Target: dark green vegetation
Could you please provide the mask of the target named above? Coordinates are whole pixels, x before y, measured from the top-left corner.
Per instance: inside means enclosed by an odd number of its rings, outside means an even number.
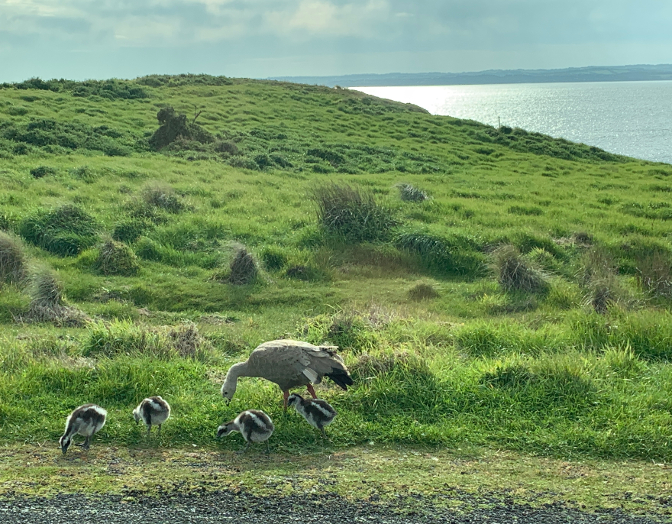
[[[329,432],[334,447],[374,442],[502,448],[545,455],[670,460],[672,423],[672,249],[670,245],[672,166],[638,161],[543,135],[426,114],[417,107],[385,101],[346,90],[278,83],[186,75],[103,82],[31,81],[0,88],[0,441],[56,442],[68,411],[86,401],[106,406],[111,416],[98,440],[124,445],[142,442],[144,430],[132,423],[131,411],[144,396],[160,394],[173,405],[174,415],[161,432],[163,446],[207,445],[238,448],[236,438],[214,444],[215,427],[244,408],[264,408],[276,421],[275,443],[289,452],[316,443],[315,431],[291,413],[283,419],[279,390],[266,382],[243,378],[231,406],[225,405],[218,392],[226,370],[262,341],[285,337],[339,345],[357,383],[348,394],[329,387],[320,391],[340,412]]]

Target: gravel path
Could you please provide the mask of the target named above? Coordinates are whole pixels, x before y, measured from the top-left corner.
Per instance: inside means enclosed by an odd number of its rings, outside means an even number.
[[[38,498],[17,498],[0,500],[0,523],[5,524],[48,524],[95,523],[99,524],[156,523],[168,523],[173,524],[234,522],[242,524],[268,524],[303,523],[337,524],[358,523],[404,524],[420,523],[427,524],[511,524],[591,524],[595,523],[644,524],[672,522],[670,519],[627,515],[617,510],[606,510],[595,513],[588,513],[556,505],[550,505],[534,508],[527,505],[507,504],[469,496],[459,496],[459,502],[475,508],[463,513],[438,508],[429,501],[418,500],[413,506],[419,510],[409,513],[403,510],[403,504],[395,507],[366,502],[350,502],[337,495],[318,495],[305,497],[263,498],[242,493],[216,492],[201,494],[165,493],[158,498],[136,497],[130,502],[117,496],[103,496],[95,499],[80,495],[61,495],[52,499]]]

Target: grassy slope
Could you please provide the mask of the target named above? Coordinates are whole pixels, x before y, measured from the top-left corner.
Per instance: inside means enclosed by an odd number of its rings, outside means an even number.
[[[668,300],[643,293],[635,281],[641,254],[655,250],[669,257],[670,166],[617,157],[589,147],[515,130],[497,130],[472,122],[432,116],[410,106],[382,101],[350,91],[270,82],[236,80],[220,85],[195,85],[182,78],[183,85],[141,86],[147,98],[109,100],[96,94],[5,87],[0,92],[0,227],[16,233],[33,214],[72,202],[95,217],[100,237],[110,234],[139,204],[143,190],[159,183],[172,187],[186,208],[177,215],[159,210],[162,219],[130,246],[140,255],[140,273],[130,277],[103,275],[93,267],[97,248],[72,257],[59,257],[25,242],[30,261],[56,268],[69,302],[99,322],[82,328],[13,322],[28,311],[29,293],[22,286],[4,285],[0,299],[0,441],[57,441],[66,414],[77,404],[92,401],[106,406],[112,415],[100,439],[121,445],[141,442],[142,430],[131,423],[130,411],[143,396],[160,393],[173,404],[174,417],[165,428],[164,446],[212,445],[215,426],[244,408],[260,407],[279,420],[275,440],[288,451],[315,445],[312,430],[294,418],[282,419],[277,388],[260,381],[245,380],[231,405],[225,407],[217,391],[227,367],[264,340],[289,336],[340,345],[359,385],[346,394],[328,387],[322,392],[341,412],[330,433],[336,448],[372,441],[437,446],[478,445],[552,456],[670,460],[672,369],[668,363],[672,338]],[[334,180],[370,190],[393,210],[400,224],[387,239],[371,244],[342,244],[323,236],[309,196],[315,187]],[[151,153],[146,141],[157,127],[156,111],[167,104],[186,114],[223,142],[234,142],[242,154],[231,157],[190,143],[167,154]],[[551,288],[545,295],[502,291],[486,265],[491,249],[511,242],[551,273]],[[604,316],[584,306],[583,257],[591,243],[611,255],[618,270],[619,302]],[[271,248],[288,260],[282,269],[264,272],[258,284],[234,287],[215,278],[226,270],[235,243],[242,243],[258,258]],[[195,358],[171,354],[168,330],[192,320],[206,343]],[[439,240],[453,259],[403,249],[403,237]],[[395,184],[404,182],[426,190],[433,198],[421,203],[401,202]],[[430,286],[439,296],[414,301],[408,292],[420,283]],[[285,271],[294,264],[310,268],[308,280],[291,279]],[[30,172],[41,165],[54,170],[38,179]],[[221,447],[238,446],[227,439]]]

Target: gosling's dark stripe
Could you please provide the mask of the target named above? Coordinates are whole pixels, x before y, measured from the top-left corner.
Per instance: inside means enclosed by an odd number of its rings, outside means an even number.
[[[151,402],[143,401],[142,403],[141,410],[142,418],[146,425],[152,425],[152,413],[153,411]]]
[[[353,380],[347,371],[342,370],[338,369],[334,369],[332,372],[324,375],[328,377],[341,388],[347,391],[347,386],[355,384]]]
[[[304,408],[307,416],[312,417],[317,425],[318,429],[321,429],[325,424],[330,422],[337,415],[336,411],[332,406],[322,399],[315,399],[311,400],[309,399],[304,402]]]
[[[70,417],[67,430],[65,431],[72,431],[72,426],[76,421],[80,420],[85,423],[89,424],[90,423],[96,425],[101,424],[105,418],[99,411],[91,408],[97,406],[94,404],[87,404],[81,406],[73,411]]]

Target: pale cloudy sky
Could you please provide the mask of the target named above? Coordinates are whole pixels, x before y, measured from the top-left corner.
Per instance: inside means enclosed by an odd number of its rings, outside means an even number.
[[[586,66],[672,63],[672,0],[0,0],[0,81],[20,81],[31,77],[83,79],[92,78],[129,78],[155,73],[194,73],[261,78],[272,76],[402,72],[458,72],[491,69],[543,69]]]

